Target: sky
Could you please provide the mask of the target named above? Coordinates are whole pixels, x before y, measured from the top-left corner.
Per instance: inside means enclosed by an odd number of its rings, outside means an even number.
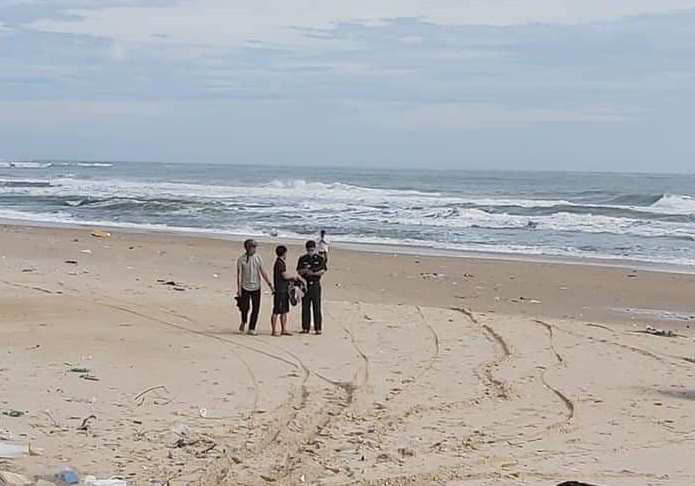
[[[0,0],[0,159],[57,159],[201,162],[481,169],[532,169],[695,172],[695,144],[692,137],[695,108],[695,0],[35,0]]]

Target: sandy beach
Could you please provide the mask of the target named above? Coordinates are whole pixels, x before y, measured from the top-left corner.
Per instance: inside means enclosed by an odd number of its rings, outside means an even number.
[[[695,275],[606,266],[430,256],[334,248],[324,283],[324,336],[270,337],[270,294],[264,293],[259,337],[235,333],[239,318],[233,303],[235,258],[241,253],[240,243],[198,236],[114,231],[92,235],[93,228],[57,229],[2,224],[0,232],[0,442],[26,447],[26,455],[0,459],[0,469],[32,476],[50,474],[66,465],[101,478],[120,476],[138,484],[314,485],[552,485],[574,479],[602,486],[695,485],[695,413]],[[259,251],[270,270],[274,245],[262,242]],[[291,314],[291,330],[299,330],[298,309]],[[289,261],[295,263],[301,249],[291,245]],[[662,336],[646,332],[647,326],[664,331]]]

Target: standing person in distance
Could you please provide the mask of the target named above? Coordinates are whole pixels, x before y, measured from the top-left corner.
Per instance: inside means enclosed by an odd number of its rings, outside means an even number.
[[[295,276],[287,273],[286,258],[288,252],[287,247],[283,245],[276,246],[276,260],[274,266],[274,286],[275,290],[274,295],[273,311],[271,319],[272,336],[290,336],[292,335],[287,328],[288,315],[290,310],[290,282],[296,280]],[[281,331],[277,333],[277,323],[278,317],[280,321]]]
[[[327,271],[329,245],[325,238],[326,234],[326,230],[320,230],[320,237],[317,243],[317,248],[319,255],[323,257],[324,261],[324,265]]]
[[[307,290],[302,301],[302,333],[305,334],[309,333],[311,329],[311,319],[313,315],[314,326],[314,330],[317,335],[322,333],[321,289],[321,278],[326,271],[325,260],[317,253],[316,243],[314,240],[310,240],[305,243],[306,254],[300,257],[298,261],[297,270],[298,274],[306,281]]]
[[[257,244],[253,239],[249,239],[244,242],[245,253],[240,256],[237,260],[237,298],[238,304],[241,314],[241,323],[239,327],[239,332],[244,333],[248,321],[248,335],[257,335],[256,328],[260,306],[261,296],[261,277],[273,291],[273,286],[268,276],[263,267],[263,262],[260,256],[256,253],[257,249]],[[251,311],[250,321],[248,320],[250,307]]]

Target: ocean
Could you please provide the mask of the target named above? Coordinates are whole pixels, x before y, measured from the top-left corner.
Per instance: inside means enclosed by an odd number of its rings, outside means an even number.
[[[492,171],[317,168],[149,163],[43,161],[39,162],[0,162],[0,219],[54,223],[105,225],[129,228],[178,230],[229,235],[248,235],[278,238],[308,238],[324,228],[333,242],[384,244],[459,251],[632,261],[695,266],[695,175],[585,173]]]

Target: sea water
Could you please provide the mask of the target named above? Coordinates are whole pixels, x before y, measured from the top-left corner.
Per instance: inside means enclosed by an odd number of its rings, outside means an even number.
[[[324,228],[333,242],[372,243],[466,251],[655,262],[695,266],[695,175],[376,169],[215,165],[196,163],[187,164],[56,161],[0,162],[0,218],[38,221],[48,223],[71,223],[270,237],[280,239],[313,237]]]

